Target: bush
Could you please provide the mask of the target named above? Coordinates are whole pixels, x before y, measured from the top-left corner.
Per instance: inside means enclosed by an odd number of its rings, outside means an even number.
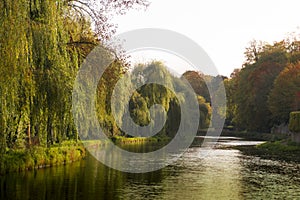
[[[290,113],[289,128],[290,131],[296,133],[296,132],[300,132],[300,111],[296,111],[298,112],[292,112]]]
[[[30,150],[31,155],[34,160],[35,164],[35,167],[42,167],[46,165],[50,160],[47,156],[45,149],[46,151],[46,149],[42,147],[35,147],[31,149]]]
[[[60,153],[60,148],[58,147],[53,147],[47,150],[49,151],[47,152],[50,162],[50,164],[51,166],[64,163],[65,157],[64,159],[64,155]]]

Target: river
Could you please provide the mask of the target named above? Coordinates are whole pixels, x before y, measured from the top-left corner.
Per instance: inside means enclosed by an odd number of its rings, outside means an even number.
[[[187,199],[268,199],[300,199],[300,163],[296,163],[263,159],[259,157],[245,155],[238,150],[223,147],[229,146],[242,145],[254,145],[258,142],[250,141],[244,141],[239,138],[222,137],[214,149],[206,148],[201,148],[197,146],[192,147],[178,160],[174,164],[157,171],[141,174],[133,174],[120,172],[109,168],[100,163],[91,156],[89,156],[84,160],[62,166],[58,166],[54,167],[19,173],[13,173],[0,177],[1,190],[0,199],[83,199],[87,200],[94,199],[178,199],[182,200]]]

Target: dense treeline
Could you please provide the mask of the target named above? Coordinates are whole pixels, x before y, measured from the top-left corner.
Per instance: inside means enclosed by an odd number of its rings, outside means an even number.
[[[122,15],[127,9],[139,6],[147,6],[146,1],[103,1],[99,10],[96,1],[88,0],[83,1],[69,0],[52,1],[48,0],[43,1],[23,0],[18,2],[10,1],[3,1],[0,5],[1,10],[0,21],[1,25],[0,34],[0,55],[1,59],[0,66],[1,75],[0,86],[1,99],[0,104],[0,132],[1,152],[3,153],[9,149],[22,149],[29,146],[38,144],[42,146],[49,147],[67,140],[78,140],[78,135],[71,111],[72,107],[72,92],[74,81],[81,64],[91,51],[111,36],[114,32],[114,28],[108,21],[109,11],[113,10]],[[130,98],[129,107],[130,116],[137,125],[144,126],[150,123],[152,118],[162,121],[161,117],[163,113],[151,113],[149,109],[156,104],[162,105],[166,115],[166,123],[158,135],[162,137],[171,137],[175,135],[179,126],[181,118],[180,111],[180,103],[172,90],[187,90],[179,78],[175,77],[168,72],[163,64],[159,62],[154,62],[147,64],[142,64],[136,67],[131,73],[133,80],[148,79],[159,80],[166,83],[168,88],[154,84],[146,85],[138,89]],[[121,135],[127,137],[127,133],[122,131],[116,121],[121,121],[121,126],[128,123],[124,117],[124,105],[117,108],[116,116],[112,115],[111,100],[115,84],[123,77],[129,66],[123,56],[113,52],[107,56],[115,59],[105,71],[98,84],[96,107],[100,124],[106,131],[107,135],[111,137]],[[208,128],[212,113],[209,103],[210,99],[208,93],[204,98],[198,94],[200,117],[199,128]],[[121,99],[130,94],[123,93],[133,86],[133,82],[127,82],[116,92],[117,98]],[[82,126],[86,126],[80,136],[87,139],[91,138],[88,124],[79,124]],[[180,98],[184,99],[184,93]],[[87,110],[80,110],[81,113]]]
[[[108,21],[111,14],[124,14],[128,8],[147,5],[145,1],[125,0],[117,1],[107,0],[97,4],[97,1],[89,0],[78,1],[74,0],[23,0],[17,1],[5,0],[0,2],[0,72],[1,76],[0,83],[0,150],[2,154],[6,148],[22,148],[33,143],[39,143],[44,146],[50,146],[54,143],[59,143],[65,140],[78,139],[71,112],[72,100],[72,88],[75,76],[82,61],[92,49],[114,33],[114,26]],[[124,60],[121,58],[111,65],[117,69],[125,68]],[[122,74],[123,70],[119,70],[114,76],[107,72],[104,79],[113,80]]]
[[[131,120],[136,124],[140,126],[149,126],[149,130],[144,133],[139,131],[136,136],[146,136],[155,129],[161,125],[163,125],[161,129],[157,130],[156,137],[173,137],[177,132],[183,116],[181,116],[181,104],[188,98],[184,95],[190,94],[193,95],[194,91],[185,84],[182,76],[181,78],[173,76],[167,69],[165,65],[157,60],[152,62],[138,65],[127,75],[119,79],[119,87],[115,87],[115,97],[118,101],[111,101],[113,95],[111,91],[105,93],[106,97],[102,95],[98,95],[98,109],[99,117],[101,122],[109,120],[101,126],[109,134],[113,134],[110,136],[115,136],[119,135],[124,136],[128,136],[137,130],[132,130],[133,126]],[[212,113],[210,105],[204,97],[196,94],[197,100],[199,104],[199,110],[200,116],[199,125],[199,129],[208,128],[209,126]],[[159,105],[163,108],[151,110],[153,105]],[[128,106],[125,102],[129,101],[123,97],[130,97]],[[112,102],[115,110],[114,115],[111,109],[112,105]],[[103,88],[102,87],[98,93],[103,94]],[[137,84],[143,85],[135,89],[134,89]],[[146,84],[146,80],[151,83],[152,84]],[[128,91],[134,91],[131,95]],[[176,95],[174,91],[178,92]],[[177,99],[180,98],[181,102]],[[191,114],[193,111],[189,111]],[[163,85],[157,83],[162,83]]]
[[[256,131],[263,132],[261,131],[269,132],[273,126],[283,124],[287,124],[289,120],[289,115],[291,111],[296,111],[300,109],[300,62],[300,41],[296,39],[288,39],[278,42],[276,42],[272,45],[260,42],[253,41],[247,49],[245,53],[246,57],[246,61],[242,69],[233,71],[230,79],[225,80],[225,85],[227,92],[227,125],[235,125],[235,127],[242,130]]]
[[[224,77],[220,77],[224,82],[226,91],[227,101],[226,114],[224,108],[220,107],[217,114],[226,117],[225,126],[239,130],[255,131],[260,132],[270,132],[272,128],[282,124],[286,126],[289,121],[290,112],[300,110],[300,42],[294,34],[290,38],[277,42],[271,45],[263,42],[251,41],[250,46],[246,48],[245,54],[246,60],[241,69],[235,69],[232,73],[230,78]],[[212,98],[217,97],[218,90],[217,77],[213,77],[194,71],[186,71],[183,75],[190,83],[194,90],[197,94],[204,97],[205,101],[210,103]],[[209,93],[208,87],[215,87],[213,94]]]
[[[263,42],[251,41],[250,46],[246,48],[245,54],[246,60],[241,69],[235,69],[229,78],[222,76],[212,77],[214,76],[205,75],[200,72],[192,71],[186,71],[181,77],[188,80],[194,91],[198,96],[199,105],[201,113],[199,129],[214,126],[211,122],[211,117],[226,117],[225,126],[241,130],[264,132],[270,132],[272,128],[281,125],[287,126],[291,111],[300,111],[300,42],[296,35],[279,42],[275,42],[271,45]],[[226,113],[225,110],[225,105],[218,105],[213,111],[211,107],[211,99],[217,99],[221,81],[224,81],[227,99]]]
[[[215,77],[210,75],[206,75],[200,72],[192,71],[186,71],[181,78],[187,80],[190,84],[194,91],[198,95],[198,99],[200,110],[200,118],[199,125],[200,129],[205,129],[209,127],[218,127],[220,126],[211,122],[214,116],[214,121],[217,122],[221,119],[225,119],[226,115],[226,105],[224,105],[225,101],[219,100],[223,95],[222,87],[224,87],[223,82],[226,77],[220,75]],[[212,108],[212,100],[214,100],[215,105]]]

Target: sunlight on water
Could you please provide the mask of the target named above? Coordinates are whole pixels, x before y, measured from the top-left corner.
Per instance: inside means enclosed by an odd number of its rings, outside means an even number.
[[[1,188],[0,199],[109,199],[178,199],[182,200],[199,199],[291,199],[300,199],[300,164],[296,163],[289,163],[281,161],[274,161],[252,156],[243,155],[240,151],[228,148],[233,145],[255,144],[255,142],[240,141],[236,138],[222,138],[215,149],[195,147],[190,148],[176,163],[158,171],[141,174],[135,174],[125,173],[110,169],[97,161],[92,156],[88,156],[85,160],[73,164],[17,174],[8,174],[0,179]],[[137,146],[134,148],[142,148]]]

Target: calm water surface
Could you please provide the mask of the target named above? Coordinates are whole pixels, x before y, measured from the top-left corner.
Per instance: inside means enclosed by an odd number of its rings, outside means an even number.
[[[135,174],[123,173],[106,167],[97,161],[92,156],[88,156],[85,160],[67,165],[20,173],[14,173],[0,177],[0,199],[83,199],[87,200],[92,199],[184,199],[276,199],[300,199],[300,163],[291,163],[261,159],[257,157],[243,155],[240,151],[231,149],[217,148],[212,149],[196,147],[192,147],[174,164],[158,171],[142,174]],[[239,138],[224,138],[219,141],[217,147],[222,147],[228,145],[243,145],[256,144],[256,142],[246,141],[240,141]]]

